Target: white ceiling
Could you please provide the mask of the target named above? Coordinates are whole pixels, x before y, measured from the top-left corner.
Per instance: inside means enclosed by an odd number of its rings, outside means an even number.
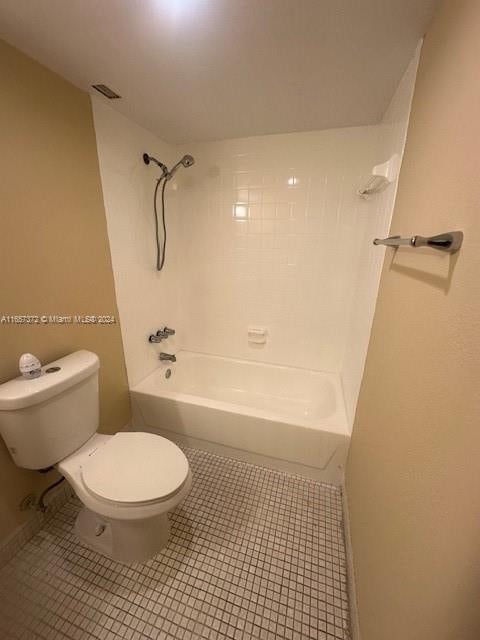
[[[301,131],[376,123],[380,119],[432,15],[437,0],[0,0],[0,36],[82,88],[90,91],[90,84],[105,83],[122,96],[122,100],[110,101],[112,106],[169,142],[182,143],[281,132]]]

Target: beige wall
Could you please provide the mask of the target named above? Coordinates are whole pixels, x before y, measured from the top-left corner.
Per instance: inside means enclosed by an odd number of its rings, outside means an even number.
[[[429,234],[458,228],[466,232],[462,252],[451,258],[428,251],[406,249],[387,253],[347,470],[347,487],[362,640],[477,640],[480,636],[480,187],[480,4],[479,0],[447,0],[427,36],[422,54],[393,223],[391,232]]]
[[[88,95],[6,44],[0,41],[0,74],[1,82],[0,119],[0,314],[112,314],[118,317],[116,305],[90,102]],[[130,410],[119,323],[112,326],[65,325],[19,326],[0,324],[0,383],[17,374],[18,356],[30,350],[45,362],[81,348],[91,349],[99,355],[101,362],[101,425],[103,431],[112,432],[129,422]],[[13,465],[2,441],[0,445],[0,542],[26,517],[16,508],[22,496],[54,479],[53,473],[41,479],[37,473],[21,470]]]

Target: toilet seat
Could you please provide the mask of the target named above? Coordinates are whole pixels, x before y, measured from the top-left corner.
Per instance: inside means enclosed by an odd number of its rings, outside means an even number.
[[[87,491],[96,498],[106,502],[124,506],[145,505],[166,501],[179,491],[186,482],[189,475],[188,461],[182,451],[172,442],[160,436],[147,433],[133,432],[131,433],[119,433],[109,438],[107,442],[92,453],[81,466],[81,479]]]

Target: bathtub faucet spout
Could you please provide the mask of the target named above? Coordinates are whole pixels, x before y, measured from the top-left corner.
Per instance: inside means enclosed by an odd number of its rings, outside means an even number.
[[[173,363],[176,362],[176,357],[175,355],[162,352],[159,355],[159,356],[160,361],[169,361]]]

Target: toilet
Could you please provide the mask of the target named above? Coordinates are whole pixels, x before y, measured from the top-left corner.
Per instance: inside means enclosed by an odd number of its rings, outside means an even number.
[[[142,562],[153,557],[167,544],[170,530],[168,515],[188,494],[192,481],[188,462],[182,451],[172,442],[160,436],[142,432],[120,432],[114,435],[99,434],[98,355],[82,349],[42,367],[42,376],[32,379],[19,377],[0,385],[0,432],[14,461],[21,468],[43,470],[55,467],[67,480],[84,506],[76,518],[75,533],[83,543],[110,558],[123,562]]]

